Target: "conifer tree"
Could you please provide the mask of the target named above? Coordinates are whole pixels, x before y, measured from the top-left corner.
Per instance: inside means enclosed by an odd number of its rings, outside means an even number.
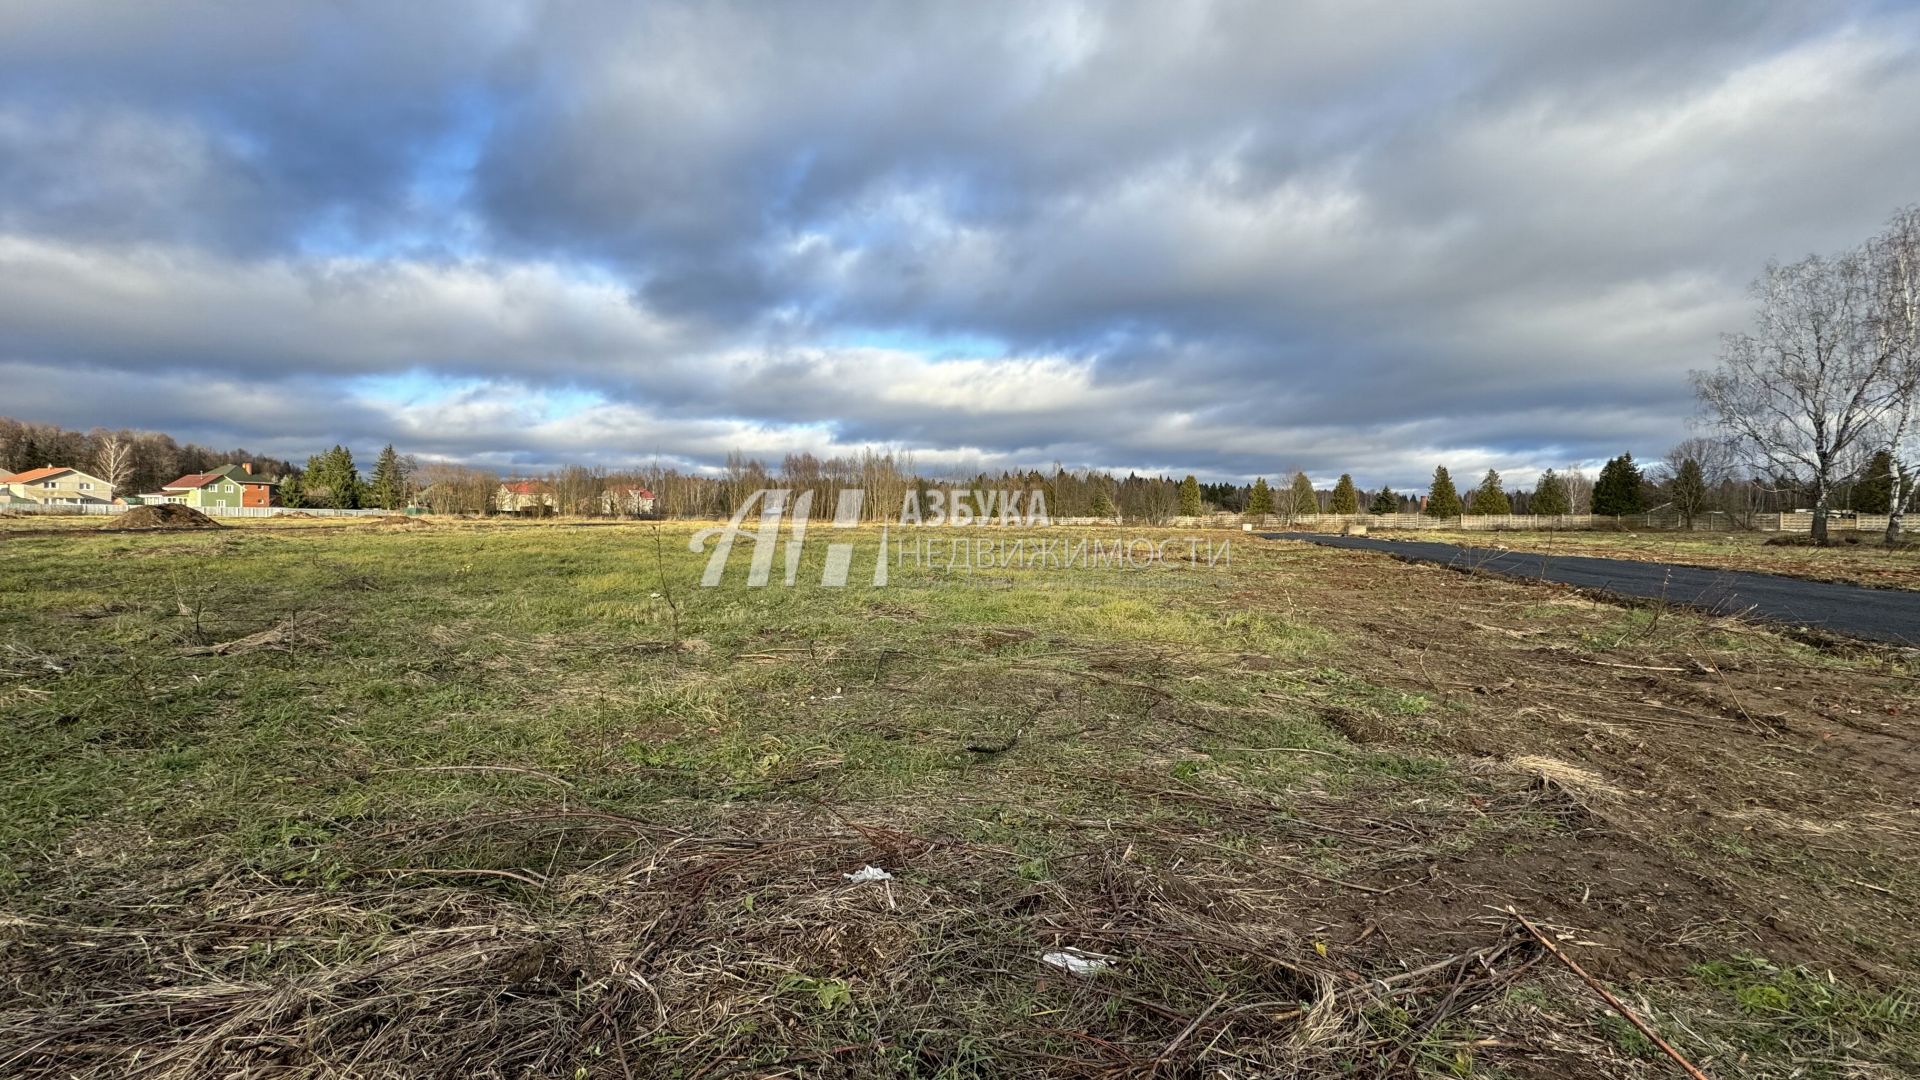
[[[302,486],[308,499],[336,508],[349,509],[359,507],[362,485],[350,452],[342,446],[338,445],[327,451],[309,458]]]
[[[1274,505],[1273,494],[1264,477],[1258,477],[1255,482],[1248,497],[1246,511],[1250,515],[1267,515],[1273,513]]]
[[[1369,512],[1376,515],[1394,514],[1398,512],[1399,504],[1399,499],[1396,493],[1389,487],[1384,487],[1372,498],[1369,508]]]
[[[1359,513],[1358,494],[1350,474],[1342,473],[1333,492],[1331,500],[1331,510],[1332,514],[1351,515]]]
[[[1547,469],[1540,478],[1533,493],[1530,504],[1531,513],[1546,516],[1555,516],[1571,514],[1571,497],[1564,481],[1553,469]]]
[[[390,443],[383,448],[377,460],[375,471],[367,492],[368,500],[372,506],[388,509],[402,509],[405,505],[404,474],[397,453]]]
[[[1597,515],[1616,516],[1644,513],[1644,502],[1642,494],[1643,479],[1629,452],[1607,461],[1596,481],[1592,495],[1593,513]]]
[[[1893,495],[1893,461],[1891,453],[1884,448],[1873,454],[1863,477],[1855,487],[1853,494],[1853,508],[1862,513],[1881,514],[1890,513]]]
[[[1682,461],[1669,488],[1669,497],[1673,507],[1680,515],[1686,527],[1691,528],[1695,518],[1704,509],[1708,495],[1703,469],[1696,458],[1688,457]]]
[[[1426,512],[1429,516],[1440,518],[1458,517],[1462,512],[1462,503],[1447,468],[1443,465],[1436,468],[1430,489]]]
[[[1098,490],[1093,495],[1091,501],[1091,516],[1098,518],[1112,518],[1115,513],[1114,503],[1108,493],[1104,490]]]
[[[1189,474],[1182,482],[1179,489],[1180,513],[1184,516],[1199,516],[1202,511],[1201,491],[1196,476]]]
[[[1318,514],[1319,510],[1318,496],[1310,480],[1304,472],[1296,472],[1290,487],[1291,514],[1296,515]]]
[[[1475,515],[1508,515],[1512,513],[1511,501],[1503,490],[1502,482],[1497,471],[1490,469],[1479,486],[1474,490],[1468,512]]]

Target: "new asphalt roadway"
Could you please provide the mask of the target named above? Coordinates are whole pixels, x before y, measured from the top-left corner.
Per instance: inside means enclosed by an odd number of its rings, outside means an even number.
[[[1427,562],[1517,579],[1544,580],[1632,598],[1655,599],[1725,615],[1741,614],[1775,622],[1898,644],[1920,644],[1920,591],[1894,590],[1812,581],[1776,575],[1660,563],[1472,548],[1437,542],[1283,532],[1259,534],[1266,538],[1304,541],[1324,546],[1384,553],[1404,560]]]

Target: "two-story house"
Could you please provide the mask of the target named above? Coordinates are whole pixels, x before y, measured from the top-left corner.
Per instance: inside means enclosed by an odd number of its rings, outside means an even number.
[[[0,474],[0,502],[14,501],[24,503],[64,505],[105,504],[112,502],[112,488],[107,481],[73,468],[47,466],[11,474]]]
[[[267,507],[273,505],[273,491],[278,482],[253,474],[251,464],[226,464],[206,472],[183,476],[163,486],[160,492],[140,497],[139,501],[178,503],[205,510],[211,508]]]

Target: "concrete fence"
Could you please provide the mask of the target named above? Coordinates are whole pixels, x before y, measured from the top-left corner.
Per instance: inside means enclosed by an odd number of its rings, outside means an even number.
[[[1183,528],[1240,528],[1249,524],[1256,530],[1339,531],[1353,524],[1370,530],[1546,531],[1550,530],[1632,529],[1707,532],[1745,531],[1810,533],[1813,515],[1808,513],[1731,515],[1717,512],[1697,515],[1689,527],[1676,512],[1668,510],[1636,515],[1473,515],[1439,518],[1418,514],[1253,516],[1225,513],[1171,518],[1170,525]],[[1828,527],[1835,531],[1881,532],[1887,527],[1888,515],[1832,513]]]
[[[376,517],[392,515],[399,512],[385,509],[345,509],[266,507],[213,507],[196,508],[210,517],[265,518],[296,512],[317,517]],[[135,507],[116,504],[41,504],[25,505],[16,503],[0,509],[10,513],[53,515],[109,516],[123,513]]]

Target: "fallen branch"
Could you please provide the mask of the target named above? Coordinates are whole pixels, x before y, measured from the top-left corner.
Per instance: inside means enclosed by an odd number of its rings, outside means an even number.
[[[1550,953],[1581,979],[1611,1007],[1683,1069],[1692,1080],[1709,1080],[1708,1076],[1665,1040],[1597,980],[1560,949],[1549,937],[1511,906],[1505,910],[1537,941]]]

